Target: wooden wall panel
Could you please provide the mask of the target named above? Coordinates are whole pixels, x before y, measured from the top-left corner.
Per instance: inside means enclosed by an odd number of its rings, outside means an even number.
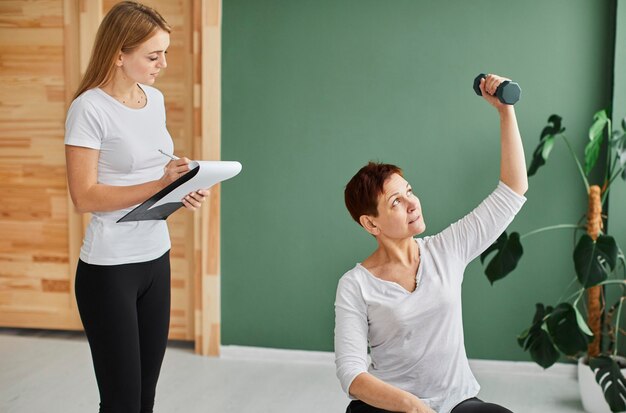
[[[65,109],[65,89],[64,0],[42,0],[38,1],[0,1],[0,235],[0,325],[73,329],[81,327],[74,308],[70,277],[75,263],[70,263],[68,249],[68,211],[63,140]]]
[[[73,292],[75,267],[88,214],[80,215],[75,212],[67,191],[63,140],[65,115],[79,81],[86,68],[99,22],[117,0],[52,0],[12,1],[2,0],[0,6],[0,214],[0,326],[81,329]],[[220,0],[145,0],[146,4],[156,8],[172,26],[171,43],[167,56],[168,66],[154,85],[165,94],[168,129],[174,141],[176,154],[194,159],[219,159],[219,71],[221,4]],[[202,211],[194,213],[181,210],[168,219],[171,237],[172,295],[170,338],[196,341],[196,349],[200,354],[219,354],[220,305],[219,274],[219,188],[215,188]],[[208,59],[203,53],[208,46],[212,49]],[[209,71],[206,65],[218,65]]]

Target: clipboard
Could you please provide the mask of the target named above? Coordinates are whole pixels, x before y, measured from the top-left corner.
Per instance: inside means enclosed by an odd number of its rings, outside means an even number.
[[[154,220],[164,220],[174,212],[183,206],[182,200],[185,195],[200,189],[207,189],[220,182],[231,178],[237,175],[241,171],[242,166],[239,162],[233,161],[191,161],[189,164],[190,170],[178,179],[133,209],[117,221],[117,223],[133,221]]]

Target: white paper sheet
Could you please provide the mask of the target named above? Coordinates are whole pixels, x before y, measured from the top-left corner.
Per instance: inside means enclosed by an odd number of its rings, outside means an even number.
[[[190,170],[199,167],[197,174],[191,179],[169,193],[152,205],[149,210],[164,204],[175,202],[181,202],[186,195],[201,189],[207,189],[219,182],[229,179],[239,174],[242,169],[242,165],[238,162],[234,161],[190,161],[189,166]]]

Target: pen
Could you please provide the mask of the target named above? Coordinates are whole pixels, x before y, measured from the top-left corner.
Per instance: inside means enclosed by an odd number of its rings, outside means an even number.
[[[158,149],[159,152],[164,155],[172,159],[173,160],[178,160],[179,158],[174,155],[171,155],[165,152],[160,149]]]

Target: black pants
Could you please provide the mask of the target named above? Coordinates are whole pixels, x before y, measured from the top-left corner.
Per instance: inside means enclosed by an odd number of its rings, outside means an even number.
[[[170,311],[170,265],[169,251],[159,258],[147,262],[107,266],[93,265],[78,261],[75,289],[80,316],[89,342],[100,395],[100,413],[148,413],[153,411],[156,386],[168,338]]]
[[[471,398],[460,403],[452,409],[451,413],[512,413],[511,411],[501,406],[495,404],[483,402],[483,401],[477,398]],[[345,413],[391,413],[391,412],[371,406],[359,400],[355,400],[350,403]]]

